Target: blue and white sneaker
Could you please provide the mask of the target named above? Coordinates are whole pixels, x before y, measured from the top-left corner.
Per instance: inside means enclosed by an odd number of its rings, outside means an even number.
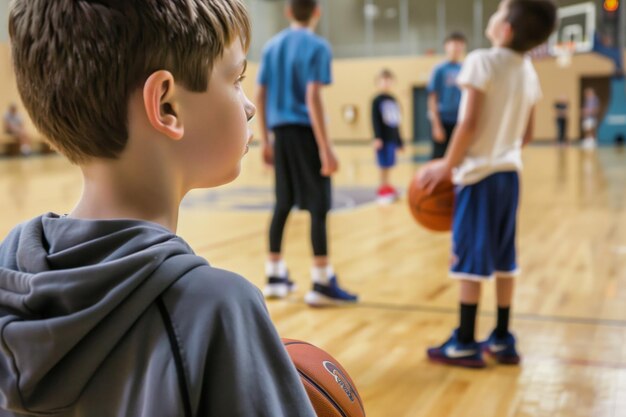
[[[497,337],[494,330],[490,335],[487,340],[481,342],[483,352],[494,358],[499,364],[516,365],[520,363],[521,359],[516,349],[516,340],[513,334],[509,332],[504,338]]]
[[[281,299],[286,297],[297,290],[297,287],[295,283],[289,279],[289,277],[282,278],[270,276],[268,279],[267,283],[263,290],[264,297],[268,299]]]
[[[428,348],[427,353],[430,360],[447,364],[452,365],[473,368],[484,368],[486,364],[483,358],[480,344],[475,342],[463,344],[458,341],[458,329],[455,329],[450,337],[445,343],[438,347]]]
[[[340,287],[335,276],[333,276],[329,281],[328,285],[314,283],[312,290],[305,295],[305,301],[309,306],[316,307],[336,306],[356,303],[358,300],[358,296],[347,292]]]

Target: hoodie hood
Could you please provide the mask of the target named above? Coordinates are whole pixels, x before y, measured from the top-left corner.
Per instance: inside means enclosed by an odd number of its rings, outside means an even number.
[[[0,408],[31,414],[48,414],[66,409],[76,402],[84,388],[105,359],[139,318],[168,287],[190,270],[207,262],[197,257],[183,240],[160,225],[142,221],[128,220],[80,220],[47,214],[16,227],[0,246]],[[188,256],[189,262],[175,262],[182,266],[172,274],[153,274],[170,257]]]

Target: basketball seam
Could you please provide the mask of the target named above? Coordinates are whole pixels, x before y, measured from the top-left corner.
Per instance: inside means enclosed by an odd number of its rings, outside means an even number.
[[[441,214],[441,212],[436,211],[432,210],[428,210],[422,209],[417,208],[416,211],[420,214],[428,214],[433,216],[444,217],[448,218],[450,216],[447,214]]]
[[[298,373],[319,391],[331,404],[341,415],[343,417],[348,417],[348,416],[335,400],[318,384],[314,380],[299,369],[297,369]],[[302,343],[305,344],[307,343]]]
[[[311,346],[316,347],[313,345],[305,342],[301,342],[297,341],[296,342],[292,342],[284,343],[284,346],[298,345],[299,344]]]
[[[352,388],[354,389],[354,393],[358,401],[360,407],[364,414],[365,414],[364,406],[361,398],[357,391],[353,381],[351,381]],[[315,347],[317,346],[312,345],[312,344],[300,341],[292,341],[294,342],[290,342],[284,343],[284,346],[299,345],[305,345]],[[302,372],[298,369],[297,369],[300,374]],[[306,377],[304,374],[302,375]],[[306,379],[309,380],[309,378]]]

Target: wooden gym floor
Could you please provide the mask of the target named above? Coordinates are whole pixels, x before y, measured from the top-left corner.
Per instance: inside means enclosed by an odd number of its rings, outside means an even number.
[[[519,253],[523,272],[518,284],[512,325],[518,337],[524,364],[516,368],[491,365],[485,370],[463,370],[430,363],[425,359],[425,347],[442,342],[457,324],[457,283],[446,277],[450,235],[429,233],[413,224],[403,200],[387,208],[369,204],[333,213],[330,222],[331,248],[336,269],[344,285],[360,294],[363,302],[355,308],[311,310],[302,301],[308,288],[310,259],[307,214],[293,214],[285,237],[286,260],[300,289],[292,299],[269,303],[270,312],[282,337],[307,340],[331,352],[348,370],[356,382],[370,417],[505,417],[512,416],[615,417],[626,415],[626,152],[607,148],[588,153],[575,148],[561,149],[539,145],[526,150],[519,238]],[[181,211],[179,234],[214,265],[238,272],[262,287],[269,211],[231,209],[238,204],[214,204],[215,197],[241,190],[266,202],[271,198],[271,173],[260,164],[259,148],[253,148],[245,161],[241,178],[221,191],[194,191]],[[0,160],[0,239],[14,224],[47,211],[68,212],[81,191],[80,172],[57,156]],[[371,149],[365,146],[338,146],[342,169],[335,179],[336,187],[375,187],[377,176]],[[484,338],[494,324],[493,283],[485,284],[477,335]],[[397,185],[405,186],[415,168],[406,154],[394,175]]]

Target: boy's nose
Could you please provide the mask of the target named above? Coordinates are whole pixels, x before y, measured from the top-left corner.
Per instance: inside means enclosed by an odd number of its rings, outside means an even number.
[[[247,116],[247,120],[249,121],[255,116],[256,112],[256,107],[253,103],[246,99],[245,110]]]

